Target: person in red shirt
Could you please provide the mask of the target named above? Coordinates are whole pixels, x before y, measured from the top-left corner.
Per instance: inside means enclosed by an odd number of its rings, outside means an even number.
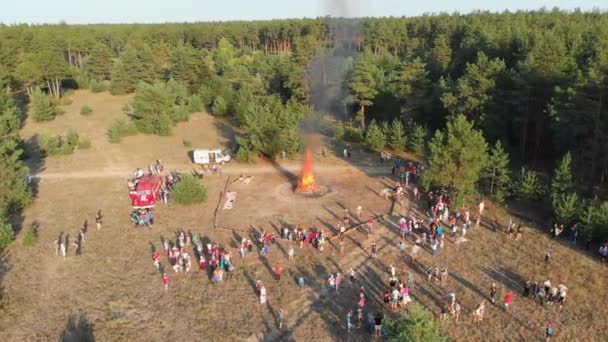
[[[154,264],[155,267],[158,272],[160,269],[160,253],[157,251],[155,251],[152,256]]]
[[[506,294],[504,299],[505,303],[505,310],[508,311],[511,304],[513,300],[514,296],[512,292],[513,291],[508,291]]]
[[[370,238],[372,233],[373,225],[375,222],[375,218],[372,216],[371,215],[367,221],[367,224],[368,238]]]
[[[166,273],[163,273],[162,280],[164,287],[165,291],[168,290],[169,283],[169,279]]]
[[[281,275],[282,271],[282,267],[280,263],[276,263],[273,269],[274,276],[276,281],[280,280]]]

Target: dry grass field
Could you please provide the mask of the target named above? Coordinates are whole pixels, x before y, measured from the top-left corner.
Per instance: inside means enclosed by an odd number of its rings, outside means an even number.
[[[445,250],[433,258],[426,249],[416,265],[398,254],[398,215],[406,213],[424,217],[424,208],[414,201],[406,201],[404,208],[378,196],[378,191],[391,181],[389,167],[370,165],[372,158],[356,151],[353,165],[332,156],[315,158],[318,181],[331,191],[321,198],[307,198],[291,194],[289,174],[298,171],[298,161],[273,164],[244,165],[231,162],[224,169],[224,175],[206,175],[203,180],[210,195],[206,204],[187,207],[158,205],[152,230],[133,228],[129,220],[130,204],[125,181],[130,171],[161,158],[168,168],[187,171],[191,166],[182,140],[191,140],[193,148],[223,147],[231,141],[230,125],[204,114],[194,114],[190,122],[177,125],[171,138],[140,135],[126,138],[119,144],[108,144],[104,132],[112,119],[123,116],[121,109],[131,98],[77,91],[65,114],[48,123],[26,122],[21,135],[28,140],[41,132],[64,133],[70,128],[93,141],[92,149],[31,163],[32,171],[40,176],[35,203],[25,211],[22,226],[35,222],[39,225],[39,242],[33,247],[23,246],[18,239],[1,255],[0,284],[4,291],[0,314],[0,341],[87,341],[156,341],[171,340],[194,341],[371,341],[364,328],[346,332],[346,312],[355,308],[358,286],[364,286],[371,296],[370,311],[382,309],[381,296],[388,284],[388,264],[396,264],[400,278],[411,272],[416,276],[413,298],[437,315],[440,303],[453,291],[464,308],[460,322],[447,321],[449,338],[456,341],[544,341],[544,328],[550,320],[556,320],[556,341],[608,341],[607,269],[579,247],[553,240],[532,223],[520,242],[509,239],[504,232],[495,232],[486,225],[496,219],[505,224],[508,217],[490,206],[482,227],[466,234],[469,241],[457,247],[448,239]],[[206,273],[196,271],[191,278],[170,272],[170,289],[165,292],[151,259],[151,248],[161,249],[160,236],[172,239],[177,228],[190,229],[236,252],[236,241],[256,230],[277,231],[284,224],[314,225],[332,232],[345,207],[353,212],[357,205],[363,205],[364,216],[386,214],[371,240],[357,231],[349,233],[343,256],[332,244],[322,252],[309,247],[296,250],[296,261],[287,261],[288,241],[279,240],[266,259],[255,250],[243,259],[235,259],[236,275],[213,287]],[[548,278],[569,288],[568,301],[562,313],[557,306],[541,306],[520,296],[524,280],[543,281]],[[101,232],[90,228],[80,257],[69,254],[65,260],[55,255],[53,242],[61,232],[74,238],[85,218],[92,222],[99,207],[106,218]],[[480,301],[487,298],[491,282],[498,283],[500,300],[508,288],[517,292],[512,310],[506,312],[499,306],[489,306],[484,323],[473,326],[471,312]],[[228,188],[239,193],[234,209],[219,211],[218,226],[235,230],[213,229],[213,218],[219,194],[229,178],[235,179],[241,173],[255,175],[251,184],[234,183]],[[348,273],[354,267],[360,276],[355,287],[347,283],[340,295],[327,290],[326,280],[330,272]],[[424,271],[428,265],[447,267],[451,277],[445,287],[426,282]],[[268,289],[269,305],[259,305],[254,284],[260,278]],[[272,279],[271,268],[277,261],[285,266],[284,278],[277,282]],[[278,332],[275,318],[279,307],[287,311],[286,327]],[[369,257],[371,241],[377,241],[380,251],[377,260]],[[81,116],[78,111],[85,103],[95,110],[91,116]],[[553,261],[546,265],[542,259],[547,248],[553,248]],[[307,280],[304,288],[297,287],[295,279],[301,275]]]

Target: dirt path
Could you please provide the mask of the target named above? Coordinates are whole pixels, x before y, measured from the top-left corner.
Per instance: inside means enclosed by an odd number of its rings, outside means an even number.
[[[125,168],[120,169],[116,168],[112,169],[88,170],[65,172],[41,172],[27,175],[28,177],[40,179],[58,180],[73,179],[104,178],[126,178],[134,170]],[[233,167],[227,165],[221,172],[227,175],[252,174],[254,175],[259,174],[276,173],[277,169],[273,166],[257,165],[237,165]],[[344,164],[346,165],[325,165],[315,166],[315,171],[325,173],[331,173],[349,171],[353,171],[353,166]],[[368,174],[379,175],[387,173],[388,167],[366,166],[359,166],[359,170]],[[193,165],[171,165],[166,167],[167,170],[180,170],[180,172],[188,172],[196,167]],[[300,164],[286,164],[280,166],[283,170],[298,174],[301,168]],[[205,172],[205,175],[211,175],[211,172]]]

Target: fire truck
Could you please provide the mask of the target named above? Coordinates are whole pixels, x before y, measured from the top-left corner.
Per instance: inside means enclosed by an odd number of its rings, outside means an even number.
[[[160,196],[160,191],[163,180],[161,175],[157,174],[153,174],[151,175],[144,175],[137,183],[134,188],[129,190],[129,195],[132,200],[132,205],[134,209],[149,208],[153,208],[157,200]]]

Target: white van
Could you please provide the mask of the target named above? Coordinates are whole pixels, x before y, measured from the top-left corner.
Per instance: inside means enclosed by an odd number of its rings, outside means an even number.
[[[212,164],[216,163],[223,164],[229,162],[231,159],[230,155],[225,151],[218,149],[201,149],[199,150],[194,150],[192,157],[194,163],[199,164]]]

